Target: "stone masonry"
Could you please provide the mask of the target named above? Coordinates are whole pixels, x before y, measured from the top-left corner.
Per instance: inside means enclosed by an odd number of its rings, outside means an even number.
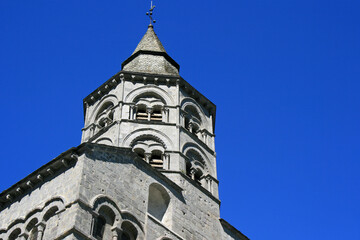
[[[85,122],[80,145],[65,152],[22,180],[0,194],[0,240],[28,239],[33,240],[49,239],[161,240],[201,240],[236,239],[247,240],[248,238],[220,217],[214,131],[215,127],[216,106],[184,80],[179,74],[179,66],[167,53],[154,31],[153,25],[149,25],[148,29],[134,52],[122,65],[122,70],[112,77],[84,99],[84,116]]]

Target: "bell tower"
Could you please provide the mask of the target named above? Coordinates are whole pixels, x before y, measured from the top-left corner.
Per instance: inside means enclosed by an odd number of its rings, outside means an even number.
[[[152,6],[149,13],[151,23],[132,55],[122,63],[122,69],[84,99],[84,126],[80,145],[64,152],[0,194],[0,240],[34,239],[39,240],[66,239],[109,240],[231,240],[249,240],[246,236],[220,217],[220,202],[218,194],[218,187],[214,133],[216,106],[179,75],[180,66],[168,54],[154,31],[152,12],[155,6]]]
[[[183,79],[179,74],[179,65],[168,54],[154,31],[153,25],[149,25],[148,29],[133,53],[122,65],[122,70],[84,99],[85,113],[85,124],[83,131],[82,142],[88,142],[109,145],[119,147],[129,148],[154,168],[173,180],[179,181],[184,176],[188,177],[198,185],[210,192],[213,196],[218,197],[218,182],[216,178],[216,158],[214,140],[215,105]]]

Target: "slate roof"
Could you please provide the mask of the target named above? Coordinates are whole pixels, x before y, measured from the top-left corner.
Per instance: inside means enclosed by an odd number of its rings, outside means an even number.
[[[166,53],[166,52],[163,46],[155,32],[153,26],[151,25],[150,24],[147,30],[147,31],[137,46],[133,54],[141,50],[146,51],[162,52]]]
[[[153,26],[149,25],[147,30],[145,34],[130,57],[122,63],[122,70],[132,72],[139,72],[144,73],[166,75],[175,76],[179,76],[179,71],[180,67],[178,63],[169,56],[166,51],[155,32]]]

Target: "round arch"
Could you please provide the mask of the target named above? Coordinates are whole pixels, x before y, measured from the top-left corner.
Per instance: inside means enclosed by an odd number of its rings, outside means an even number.
[[[206,115],[201,106],[193,99],[191,98],[187,97],[182,100],[180,105],[182,110],[184,110],[187,106],[191,106],[195,108],[198,112],[201,118],[201,121],[206,124],[208,123],[207,119],[205,117]]]
[[[107,137],[105,137],[97,139],[95,143],[100,144],[102,144],[112,146],[113,144],[112,140],[111,139]]]
[[[148,85],[135,89],[128,93],[128,94],[125,98],[125,102],[130,103],[132,103],[135,99],[137,97],[143,94],[150,93],[151,95],[151,93],[155,94],[159,96],[165,101],[165,105],[174,105],[174,100],[171,95],[164,90],[157,86],[153,85]]]
[[[162,143],[165,149],[173,149],[173,143],[169,137],[165,134],[162,132],[158,130],[147,128],[142,128],[144,129],[139,129],[132,132],[125,137],[120,145],[123,147],[131,147],[134,142],[136,142],[137,139],[141,139],[142,137],[146,137],[155,139],[161,143]]]
[[[210,175],[214,176],[214,169],[211,162],[204,151],[195,144],[193,143],[187,143],[183,145],[182,149],[182,153],[185,155],[190,151],[194,151],[201,156],[202,159],[204,160],[205,170],[207,170]]]
[[[94,122],[97,114],[98,114],[99,109],[105,104],[109,103],[109,102],[113,104],[115,106],[117,105],[118,101],[117,97],[115,95],[111,94],[104,97],[100,100],[94,108],[89,119],[90,119],[90,123]]]

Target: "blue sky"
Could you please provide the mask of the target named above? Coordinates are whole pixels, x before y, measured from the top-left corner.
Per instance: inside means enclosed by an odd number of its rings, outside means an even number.
[[[360,175],[360,149],[359,145],[360,129],[360,27],[360,2],[355,0],[287,0],[165,1],[157,0],[155,4],[156,32],[170,56],[181,65],[181,76],[217,105],[216,144],[222,217],[254,240],[277,240],[360,239]],[[0,5],[0,79],[2,99],[0,124],[2,131],[0,141],[1,150],[0,191],[4,190],[64,151],[79,144],[83,125],[82,99],[121,69],[121,63],[130,55],[145,32],[148,22],[145,13],[150,5],[148,0],[109,0],[105,1],[85,0],[70,1],[66,0],[1,0]]]

